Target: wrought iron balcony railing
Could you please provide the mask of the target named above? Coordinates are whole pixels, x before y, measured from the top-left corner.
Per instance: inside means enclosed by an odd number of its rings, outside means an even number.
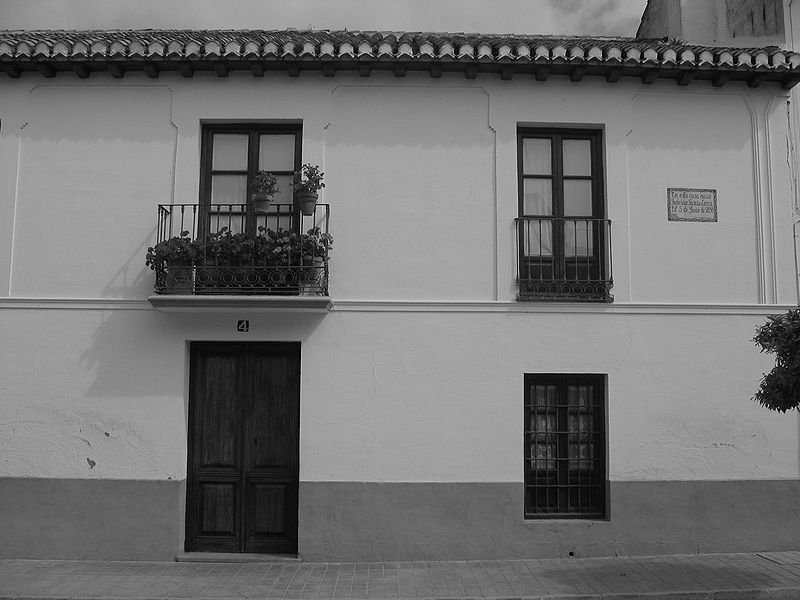
[[[264,213],[257,213],[250,204],[201,205],[193,204],[158,205],[157,244],[147,256],[155,272],[155,294],[302,295],[328,295],[328,259],[332,238],[328,235],[329,204],[318,204],[313,215],[304,216],[291,204],[274,204]]]
[[[561,301],[610,302],[614,299],[610,291],[613,285],[611,264],[611,221],[606,219],[542,217],[520,217],[516,219],[518,265],[517,269],[518,301]]]

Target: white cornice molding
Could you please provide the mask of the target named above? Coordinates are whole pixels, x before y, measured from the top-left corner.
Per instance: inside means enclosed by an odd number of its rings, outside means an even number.
[[[490,312],[517,313],[554,313],[573,314],[578,313],[601,314],[697,314],[768,315],[783,312],[798,306],[793,305],[773,304],[690,303],[546,303],[506,301],[436,301],[432,302],[418,301],[372,300],[334,300],[331,310],[335,312]]]
[[[56,310],[60,309],[77,310],[153,310],[152,306],[144,299],[98,298],[67,298],[45,297],[5,297],[0,299],[0,309],[27,309]]]
[[[422,312],[483,313],[497,312],[505,313],[618,314],[670,314],[767,315],[780,313],[798,307],[790,304],[707,303],[643,303],[639,302],[591,303],[546,303],[506,301],[433,301],[344,299],[331,301],[330,312]],[[0,309],[81,310],[136,310],[157,311],[147,299],[79,298],[8,297],[0,299]],[[228,302],[224,308],[234,310],[246,310],[265,305],[248,297],[242,302]],[[206,310],[220,303],[215,299],[203,303]],[[291,310],[291,307],[274,305],[272,311]],[[178,302],[180,297],[174,297]]]

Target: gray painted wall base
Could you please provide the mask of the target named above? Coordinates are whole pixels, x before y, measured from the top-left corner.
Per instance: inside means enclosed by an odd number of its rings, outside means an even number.
[[[758,481],[694,481],[612,482],[610,489],[611,520],[523,520],[523,484],[513,483],[401,483],[299,482],[299,549],[302,559],[318,561],[524,558],[577,556],[598,556],[795,550],[800,548],[800,480],[766,480]],[[0,558],[40,558],[128,560],[173,560],[183,548],[185,481],[76,480],[0,478]]]
[[[0,558],[51,558],[87,560],[174,560],[184,529],[182,508],[185,494],[185,481],[47,479],[39,478],[2,478],[0,482]]]
[[[686,481],[612,482],[610,492],[611,520],[523,520],[523,485],[515,483],[345,483],[301,482],[299,547],[302,558],[315,561],[350,560],[537,558],[580,556],[650,555],[799,549],[800,545],[800,480],[763,480],[755,481]]]

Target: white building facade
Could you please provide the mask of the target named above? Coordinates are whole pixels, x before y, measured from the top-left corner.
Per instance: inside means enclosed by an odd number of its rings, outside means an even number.
[[[779,50],[749,51],[669,44],[650,40],[318,32],[6,32],[0,35],[0,270],[0,365],[0,556],[34,558],[172,559],[187,551],[286,553],[313,560],[524,558],[797,549],[800,453],[797,416],[768,413],[750,399],[771,362],[750,342],[756,325],[798,303],[788,91],[800,79],[800,56]],[[303,234],[317,224],[336,239],[324,267],[282,268],[298,280],[238,285],[236,269],[197,256],[181,289],[144,266],[147,248],[182,231],[205,241],[222,227],[256,237],[260,226]],[[326,184],[314,214],[304,218],[292,206],[288,175],[305,162],[321,166]],[[283,190],[267,216],[249,213],[247,186],[259,169],[278,173]]]

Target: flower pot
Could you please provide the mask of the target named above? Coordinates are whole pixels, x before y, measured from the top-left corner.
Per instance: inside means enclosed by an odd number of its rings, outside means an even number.
[[[324,262],[324,257],[320,256],[308,254],[302,255],[302,262],[304,266],[310,266],[321,267]]]
[[[274,198],[274,195],[254,194],[251,197],[251,202],[253,206],[254,212],[257,214],[266,214]]]
[[[296,195],[296,202],[301,213],[306,216],[314,215],[314,213],[318,198],[318,194],[315,192],[298,192]]]
[[[182,265],[168,265],[165,269],[165,293],[173,295],[189,295],[193,294],[193,270],[192,266]]]
[[[324,275],[323,271],[324,259],[322,256],[303,255],[302,260],[302,265],[301,282],[308,288],[317,288],[321,286]]]

